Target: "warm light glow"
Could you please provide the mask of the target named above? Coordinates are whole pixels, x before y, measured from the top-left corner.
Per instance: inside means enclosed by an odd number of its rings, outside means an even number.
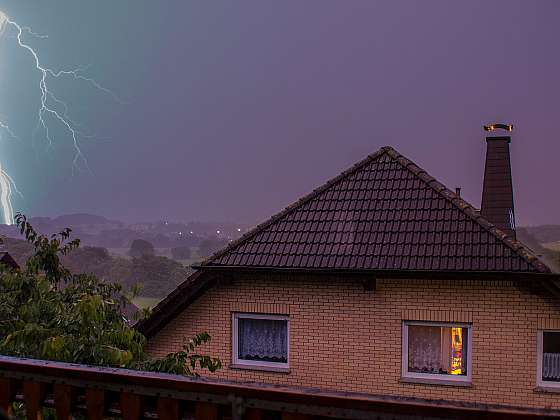
[[[510,132],[513,130],[513,125],[511,124],[505,124],[497,123],[499,124],[484,125],[483,127],[485,131],[493,131],[498,129],[502,129],[507,131]]]
[[[463,341],[462,332],[462,328],[451,328],[451,368],[449,373],[453,375],[461,375],[463,372],[463,352],[462,345]]]

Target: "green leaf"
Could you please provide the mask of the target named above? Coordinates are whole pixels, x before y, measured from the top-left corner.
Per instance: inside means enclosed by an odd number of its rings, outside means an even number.
[[[65,229],[49,237],[37,233],[23,214],[17,214],[15,219],[21,233],[34,247],[34,252],[21,270],[7,270],[0,267],[0,353],[13,356],[48,359],[95,365],[131,368],[196,376],[201,368],[213,372],[222,366],[219,360],[206,355],[194,354],[195,350],[209,341],[211,337],[206,333],[200,333],[185,342],[182,350],[159,359],[151,359],[145,350],[147,339],[131,326],[121,310],[131,300],[123,291],[122,285],[115,283],[106,283],[93,275],[72,273],[61,264],[61,257],[79,247],[79,239],[70,240],[71,230]],[[142,314],[149,317],[149,310]]]

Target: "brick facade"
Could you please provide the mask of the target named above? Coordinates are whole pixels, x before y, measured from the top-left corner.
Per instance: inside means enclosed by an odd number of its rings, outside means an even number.
[[[360,392],[523,406],[560,408],[560,395],[536,391],[536,341],[538,328],[560,326],[560,301],[551,298],[536,287],[507,281],[459,280],[398,280],[378,279],[376,291],[365,291],[361,283],[353,279],[323,276],[283,275],[255,273],[236,278],[232,283],[212,288],[160,330],[148,343],[148,351],[156,356],[180,349],[183,337],[188,337],[197,332],[208,331],[213,338],[203,351],[221,358],[224,368],[214,375],[222,378]],[[401,340],[403,320],[429,320],[472,323],[472,386],[466,387],[405,383],[401,382]],[[230,369],[232,312],[282,313],[290,315],[290,373],[281,373]]]

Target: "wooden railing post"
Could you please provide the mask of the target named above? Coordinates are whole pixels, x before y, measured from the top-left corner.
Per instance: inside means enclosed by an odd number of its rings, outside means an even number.
[[[253,408],[246,408],[245,413],[245,417],[244,415],[245,420],[262,420],[263,416],[263,413],[261,409]]]
[[[104,414],[105,410],[105,395],[103,390],[98,389],[94,389],[88,388],[86,391],[87,418],[90,420],[99,420],[103,419]]]
[[[74,392],[73,388],[69,385],[63,384],[55,384],[53,388],[54,393],[55,411],[56,409],[57,420],[70,420],[72,417],[71,411],[72,407]]]
[[[38,382],[33,382],[25,381],[23,385],[26,416],[27,420],[40,420],[42,416],[42,401],[44,397],[44,385]]]
[[[195,406],[195,420],[218,420],[218,406],[215,404],[204,402],[197,402]]]
[[[121,415],[124,420],[139,420],[142,416],[141,397],[142,396],[126,392],[121,392],[120,397],[120,401]]]
[[[179,408],[179,404],[178,400],[171,398],[164,397],[160,397],[157,402],[157,413],[160,420],[178,420],[180,417]]]
[[[16,392],[15,381],[11,379],[7,378],[0,378],[0,409],[4,411],[4,413],[11,417],[11,412],[12,402]]]

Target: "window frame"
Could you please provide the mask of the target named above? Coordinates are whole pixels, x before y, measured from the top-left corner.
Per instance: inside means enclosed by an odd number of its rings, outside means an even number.
[[[289,370],[290,356],[290,322],[289,315],[255,313],[237,312],[232,312],[232,363],[233,367],[256,369],[260,369],[284,371]],[[287,363],[260,361],[240,359],[238,355],[238,339],[239,319],[260,319],[276,321],[286,321],[287,347]]]
[[[467,323],[463,323],[428,321],[408,321],[404,320],[402,324],[402,349],[401,372],[402,380],[411,382],[428,383],[436,383],[452,385],[470,385],[472,380],[472,324]],[[467,375],[436,374],[412,372],[408,372],[408,341],[409,335],[408,327],[412,325],[416,325],[438,327],[453,327],[466,328],[468,332],[467,349]]]
[[[536,382],[538,388],[547,389],[551,389],[560,391],[560,381],[547,381],[543,380],[542,376],[543,360],[544,338],[544,332],[552,332],[560,334],[560,330],[556,329],[541,329],[537,331],[537,363]]]

